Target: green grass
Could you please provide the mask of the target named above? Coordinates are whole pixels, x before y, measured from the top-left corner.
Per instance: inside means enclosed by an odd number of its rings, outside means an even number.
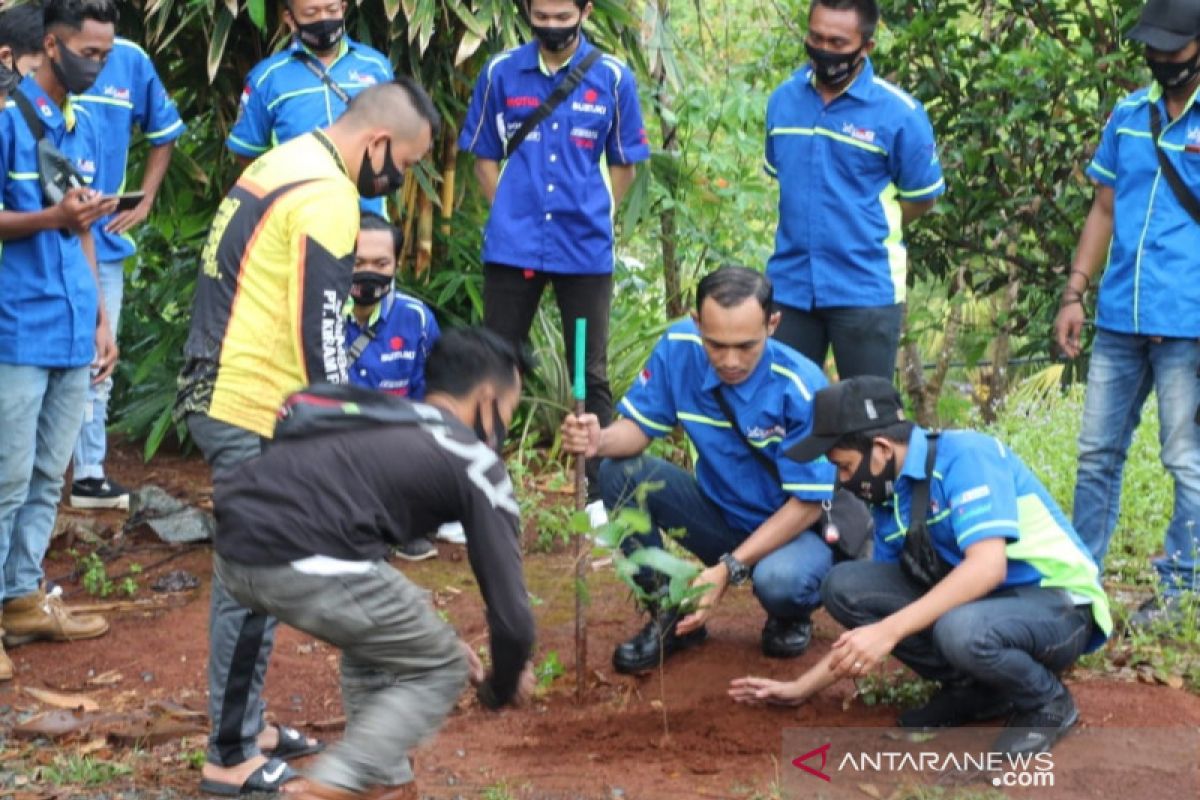
[[[41,780],[50,785],[84,787],[98,786],[109,783],[119,777],[131,774],[132,769],[129,765],[95,759],[90,756],[80,756],[71,754],[57,756],[52,763],[40,769]]]

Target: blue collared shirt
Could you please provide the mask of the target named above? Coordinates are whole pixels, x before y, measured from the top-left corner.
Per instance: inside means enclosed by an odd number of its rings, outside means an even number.
[[[730,527],[750,534],[792,497],[814,503],[833,498],[835,467],[825,459],[802,464],[782,455],[811,431],[813,395],[828,383],[818,366],[774,339],[768,339],[760,362],[744,382],[732,386],[724,384],[710,365],[696,323],[688,319],[673,324],[656,345],[649,361],[617,408],[649,437],[662,437],[681,424],[700,454],[695,473],[702,492],[721,508]],[[719,387],[748,441],[776,465],[780,477],[777,481],[737,434],[714,397]]]
[[[378,303],[367,325],[374,330],[374,338],[366,345],[358,359],[348,366],[349,383],[423,401],[425,394],[425,367],[431,349],[440,336],[440,330],[432,311],[420,300],[393,289]],[[347,351],[365,330],[350,311],[352,304],[347,304],[345,342]]]
[[[128,154],[133,126],[138,126],[152,148],[177,140],[186,130],[175,104],[166,91],[149,56],[137,45],[123,38],[116,38],[112,51],[92,88],[87,93],[72,99],[78,105],[83,105],[103,127],[102,151],[93,187],[105,194],[124,192]],[[133,238],[104,231],[112,216],[100,219],[92,228],[98,262],[121,262],[136,252]]]
[[[253,159],[275,146],[317,129],[330,126],[348,107],[327,84],[303,63],[305,59],[318,69],[325,70],[334,83],[352,98],[368,87],[394,80],[394,73],[388,58],[375,50],[345,35],[339,57],[327,68],[295,38],[287,48],[257,64],[248,75],[241,99],[240,115],[226,141],[227,147],[237,155]],[[384,215],[384,202],[382,198],[362,200],[361,209]]]
[[[972,544],[999,537],[1007,541],[1008,569],[1000,588],[1033,585],[1062,589],[1079,602],[1091,603],[1099,631],[1089,649],[1099,647],[1113,628],[1110,611],[1095,562],[1060,508],[1034,475],[1015,453],[991,436],[969,431],[944,431],[939,437],[929,490],[928,529],[936,551],[951,565],[959,565]],[[910,436],[906,458],[895,483],[895,497],[886,505],[873,507],[876,534],[873,556],[877,562],[898,563],[911,517],[913,482],[925,478],[929,443],[926,432],[917,426]]]
[[[505,143],[568,74],[572,65],[594,48],[581,34],[579,46],[569,62],[552,75],[541,59],[536,41],[494,56],[478,78],[459,140],[459,147],[487,160],[504,161],[484,238],[483,261],[531,270],[571,274],[609,274],[613,268],[613,198],[606,165],[627,165],[649,159],[650,151],[639,104],[636,81],[629,67],[607,53],[594,63],[578,87],[527,137],[510,159],[504,162]]]
[[[94,341],[97,318],[97,285],[77,235],[61,230],[43,230],[31,236],[0,242],[0,363],[51,368],[74,368],[88,365],[94,359]],[[11,97],[0,115],[0,209],[13,212],[38,212],[44,208],[36,154],[37,142]],[[75,122],[70,132],[62,111],[30,75],[19,87],[41,115],[46,137],[73,163],[87,183],[95,180],[103,131],[87,107],[75,105],[67,113]]]
[[[1113,233],[1107,266],[1101,279],[1097,307],[1097,326],[1111,331],[1135,335],[1192,338],[1200,336],[1200,281],[1194,280],[1197,255],[1200,251],[1200,228],[1179,202],[1160,169],[1150,131],[1149,103],[1159,106],[1162,129],[1160,144],[1194,196],[1200,196],[1200,112],[1194,96],[1180,117],[1169,123],[1161,88],[1156,84],[1135,92],[1118,103],[1105,126],[1098,151],[1086,171],[1093,180],[1114,190]]]
[[[869,58],[850,86],[826,106],[813,83],[812,69],[807,64],[776,89],[768,102],[765,170],[779,181],[780,194],[776,246],[767,267],[779,303],[802,310],[831,307],[867,307],[892,305],[905,300],[907,254],[903,238],[900,201],[919,202],[936,198],[946,190],[931,126],[923,106],[904,91],[876,76]]]

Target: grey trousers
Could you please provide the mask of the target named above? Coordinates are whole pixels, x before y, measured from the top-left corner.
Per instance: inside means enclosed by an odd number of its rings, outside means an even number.
[[[425,592],[385,562],[375,562],[362,574],[316,575],[300,572],[289,565],[265,567],[240,564],[214,556],[215,572],[232,596],[256,613],[272,616],[342,650],[341,679],[347,722],[344,738],[320,757],[308,777],[325,784],[356,792],[372,786],[397,786],[413,780],[408,751],[439,728],[465,686],[468,669],[454,630],[438,617]]]
[[[248,610],[231,597],[214,570],[211,588],[208,672],[209,696],[208,708],[211,727],[206,757],[209,762],[227,767],[239,764],[259,754],[256,737],[264,728],[262,690],[274,640],[276,621],[271,617]],[[186,420],[190,432],[212,470],[214,484],[223,480],[228,472],[242,463],[260,455],[262,440],[257,434],[200,414],[189,414]]]

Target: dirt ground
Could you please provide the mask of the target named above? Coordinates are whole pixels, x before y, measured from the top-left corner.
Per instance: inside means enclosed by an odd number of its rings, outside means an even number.
[[[582,705],[574,697],[573,599],[570,560],[566,554],[528,556],[527,576],[539,628],[538,658],[554,650],[567,670],[531,708],[490,713],[466,697],[441,732],[414,755],[423,798],[681,798],[886,797],[876,786],[860,783],[839,795],[832,784],[801,782],[783,743],[784,730],[824,727],[889,728],[897,709],[865,706],[848,680],[800,710],[752,709],[734,705],[724,696],[729,679],[742,675],[792,676],[823,654],[839,630],[823,613],[817,619],[815,642],[809,653],[794,663],[767,660],[757,649],[763,614],[747,590],[732,590],[710,624],[710,642],[669,662],[664,674],[635,678],[613,675],[609,661],[612,648],[639,625],[626,595],[609,572],[596,570],[590,577],[588,687]],[[0,715],[5,747],[0,753],[0,798],[136,796],[195,796],[197,752],[202,748],[205,672],[210,554],[206,545],[172,546],[159,543],[143,530],[122,537],[120,555],[107,566],[111,576],[141,564],[136,602],[110,612],[112,630],[103,639],[67,644],[34,643],[11,650],[17,677],[0,688]],[[270,717],[334,740],[341,729],[336,650],[281,626],[266,688]],[[1178,688],[1076,673],[1066,676],[1081,711],[1081,730],[1148,730],[1169,736],[1200,731],[1200,698]],[[190,732],[132,752],[130,740],[88,732],[51,743],[16,738],[12,727],[51,707],[28,689],[87,695],[106,713],[152,710]],[[439,559],[400,567],[427,590],[466,640],[475,645],[487,641],[481,603],[461,547],[439,544]],[[1183,797],[1175,785],[1195,787],[1200,751],[1194,757],[1145,771],[1116,765],[1087,770],[1072,786],[1013,795],[1035,797]],[[134,449],[118,447],[109,462],[112,475],[131,486],[152,482],[189,501],[204,503],[209,494],[208,471],[199,459],[164,455],[145,468]],[[71,603],[96,603],[79,585],[69,547],[88,549],[78,531],[97,519],[105,540],[122,527],[122,514],[81,515],[63,508],[68,533],[55,540],[46,573],[62,584]],[[75,752],[103,760],[133,759],[134,771],[98,788],[61,789],[51,785],[35,769]],[[157,576],[182,569],[200,579],[199,589],[165,594],[150,590]],[[1004,796],[987,787],[971,797]]]

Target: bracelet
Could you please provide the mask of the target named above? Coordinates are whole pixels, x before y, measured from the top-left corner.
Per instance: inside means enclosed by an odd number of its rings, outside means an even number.
[[[1085,286],[1083,291],[1086,291],[1091,285],[1091,281],[1090,276],[1086,273],[1079,269],[1071,269],[1069,275],[1069,276],[1077,274],[1081,275],[1085,281]]]
[[[1074,304],[1084,305],[1082,297],[1075,297],[1071,298],[1064,298],[1060,303],[1059,308],[1060,310]]]

